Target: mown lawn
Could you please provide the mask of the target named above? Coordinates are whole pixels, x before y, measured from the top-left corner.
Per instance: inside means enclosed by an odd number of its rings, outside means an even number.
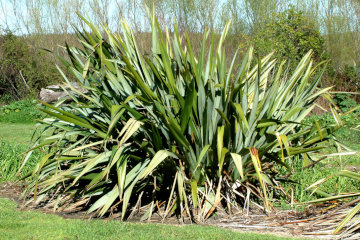
[[[4,123],[0,122],[0,140],[2,140],[16,144],[22,144],[27,145],[30,140],[35,128],[35,124],[33,123]]]
[[[98,239],[160,239],[232,239],[247,240],[266,239],[270,240],[291,239],[291,238],[280,237],[269,235],[250,233],[242,233],[215,227],[194,225],[180,226],[176,226],[161,224],[146,224],[121,222],[116,220],[87,220],[65,219],[53,214],[47,214],[37,211],[20,211],[16,209],[16,203],[6,199],[0,198],[0,239]]]

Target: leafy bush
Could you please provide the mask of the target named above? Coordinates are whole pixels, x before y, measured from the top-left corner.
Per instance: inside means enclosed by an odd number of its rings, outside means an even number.
[[[275,56],[279,59],[285,59],[290,62],[292,67],[296,66],[296,63],[310,50],[314,50],[314,58],[318,61],[326,58],[326,54],[324,40],[320,33],[316,28],[311,19],[306,18],[302,12],[292,8],[290,9],[275,15],[261,28],[256,32],[253,38],[255,49],[258,53],[262,55],[271,51],[275,50]]]
[[[249,49],[239,67],[232,64],[227,69],[223,43],[230,25],[226,26],[216,48],[213,33],[210,49],[205,49],[205,43],[200,55],[196,58],[185,33],[186,47],[175,25],[173,38],[162,34],[156,19],[152,16],[152,54],[141,55],[137,47],[135,37],[126,23],[122,23],[122,34],[113,34],[106,28],[101,30],[86,20],[91,32],[77,31],[83,48],[67,48],[71,63],[61,59],[81,86],[88,90],[86,94],[79,93],[73,95],[74,102],[61,107],[43,104],[49,108],[42,110],[50,116],[42,121],[47,131],[53,131],[53,136],[37,139],[24,160],[24,165],[34,149],[43,148],[47,153],[35,168],[26,192],[39,201],[70,208],[88,203],[88,213],[95,212],[101,216],[120,207],[122,219],[132,216],[135,210],[146,205],[148,210],[143,217],[148,218],[156,210],[163,218],[174,213],[181,217],[188,217],[195,221],[205,221],[217,209],[224,209],[229,212],[235,209],[239,210],[250,205],[259,207],[268,212],[272,211],[270,196],[276,196],[280,176],[272,166],[279,165],[291,170],[287,163],[291,157],[302,153],[316,151],[321,148],[317,143],[327,140],[338,125],[320,129],[311,125],[301,130],[298,125],[311,111],[318,96],[328,90],[315,91],[323,71],[317,71],[312,67],[311,52],[305,55],[292,75],[283,74],[281,65],[275,70],[276,61],[269,55],[260,60],[253,60],[253,48]],[[210,32],[205,32],[203,42],[207,41]],[[49,200],[55,193],[57,197],[55,202]],[[238,56],[236,52],[233,57],[233,64]],[[62,74],[70,87],[70,81]]]
[[[26,42],[26,38],[15,36],[12,32],[8,32],[4,35],[0,35],[0,97],[0,101],[8,103],[14,100],[19,100],[29,96],[36,96],[41,87],[44,87],[50,83],[55,82],[58,78],[56,68],[48,61],[44,61],[44,53],[36,49],[31,48]]]
[[[38,105],[37,107],[38,101],[34,99],[27,99],[25,100],[15,101],[8,105],[6,105],[2,107],[0,107],[0,122],[22,123],[28,123],[40,118],[44,116],[44,114],[40,111]]]

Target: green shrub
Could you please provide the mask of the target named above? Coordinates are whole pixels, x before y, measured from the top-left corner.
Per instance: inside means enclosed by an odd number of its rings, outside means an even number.
[[[314,50],[314,58],[318,61],[325,59],[327,54],[325,50],[324,39],[314,25],[311,19],[306,18],[302,12],[292,8],[283,12],[276,14],[255,33],[252,40],[255,46],[256,52],[262,55],[275,50],[275,56],[279,59],[284,59],[290,62],[292,69],[300,59],[310,50]]]
[[[8,103],[15,100],[19,100],[28,97],[37,97],[39,90],[51,83],[55,82],[59,79],[57,73],[55,66],[50,61],[44,61],[44,52],[30,47],[27,43],[26,38],[16,36],[11,32],[7,31],[5,35],[0,35],[0,97],[0,101]]]
[[[89,92],[73,94],[74,103],[60,107],[43,104],[49,108],[42,110],[50,116],[42,121],[47,130],[52,129],[53,136],[37,139],[30,151],[41,148],[48,152],[34,169],[27,193],[45,201],[57,194],[56,205],[71,208],[72,204],[89,203],[88,213],[95,212],[101,216],[120,207],[122,219],[129,217],[131,207],[147,206],[148,211],[143,218],[148,218],[156,210],[163,218],[174,213],[181,217],[189,217],[195,221],[205,221],[217,209],[224,208],[230,212],[251,205],[258,206],[268,212],[272,209],[269,196],[276,192],[279,175],[272,166],[279,165],[291,170],[288,162],[292,157],[306,152],[310,153],[322,148],[316,144],[328,139],[331,133],[340,126],[335,125],[320,129],[315,126],[299,129],[300,123],[311,111],[318,96],[327,90],[315,91],[323,71],[317,71],[312,67],[311,52],[305,55],[292,75],[282,73],[282,65],[275,69],[276,61],[269,55],[260,60],[253,59],[253,48],[249,49],[239,66],[231,65],[227,67],[223,44],[229,28],[227,24],[216,48],[213,33],[210,49],[205,49],[205,43],[197,59],[193,54],[189,41],[184,45],[175,25],[173,38],[166,34],[164,39],[156,19],[152,16],[152,54],[141,55],[136,44],[136,39],[126,23],[122,23],[122,34],[113,34],[106,28],[101,30],[85,20],[93,32],[77,31],[84,48],[67,48],[71,63],[61,59],[83,88]],[[207,41],[210,32],[205,32],[203,42]],[[233,64],[238,56],[235,52]],[[164,207],[161,212],[158,203]],[[68,84],[68,79],[62,74]]]

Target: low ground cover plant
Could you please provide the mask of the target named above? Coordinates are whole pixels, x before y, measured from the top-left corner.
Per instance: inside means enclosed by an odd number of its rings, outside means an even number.
[[[35,99],[24,99],[26,100],[15,101],[9,104],[1,106],[0,109],[0,122],[5,123],[24,123],[35,122],[35,120],[43,117],[44,115],[39,109],[38,105],[37,107],[38,101]]]
[[[289,160],[296,156],[301,161],[304,154],[308,156],[322,148],[333,132],[340,127],[339,122],[321,128],[318,124],[301,125],[301,121],[310,113],[317,98],[329,90],[317,88],[325,68],[323,62],[315,66],[311,60],[312,52],[306,54],[292,73],[283,73],[284,62],[278,64],[271,54],[262,58],[255,58],[251,47],[245,55],[240,65],[234,65],[238,56],[234,53],[233,62],[227,67],[223,43],[229,28],[229,23],[225,28],[218,43],[214,43],[214,33],[207,31],[203,37],[203,48],[199,56],[195,57],[186,34],[181,37],[175,24],[172,37],[169,32],[162,33],[155,17],[152,14],[152,48],[150,53],[143,55],[139,52],[132,30],[123,21],[121,34],[114,34],[107,28],[99,29],[87,20],[83,19],[91,31],[76,30],[83,48],[66,47],[70,60],[60,59],[87,93],[82,93],[73,88],[73,103],[51,105],[44,103],[48,117],[40,121],[44,132],[51,132],[51,136],[37,138],[24,159],[25,165],[35,149],[41,149],[47,153],[33,169],[26,193],[36,201],[59,207],[71,209],[83,206],[100,216],[116,211],[121,212],[121,219],[131,218],[143,205],[146,210],[143,219],[150,218],[155,211],[163,218],[175,214],[181,219],[189,218],[193,221],[204,221],[218,211],[232,212],[255,206],[269,213],[273,208],[273,201],[284,193],[279,183],[283,177],[274,166],[281,166],[291,172]],[[208,50],[205,44],[208,38],[212,40]],[[70,82],[60,70],[66,83],[71,87]]]
[[[336,120],[328,113],[321,115],[314,115],[304,120],[304,123],[316,122],[320,125],[324,125],[333,124],[338,121],[344,126],[333,133],[332,138],[332,145],[322,151],[323,155],[336,152],[338,153],[328,155],[326,158],[319,158],[325,160],[314,163],[314,162],[309,165],[298,164],[297,171],[293,174],[291,179],[298,183],[293,190],[290,184],[285,187],[290,187],[300,201],[314,204],[325,203],[332,204],[331,209],[341,203],[345,206],[352,206],[348,212],[339,215],[339,223],[334,230],[334,234],[340,233],[344,236],[350,236],[359,229],[360,220],[358,214],[360,211],[360,191],[360,176],[359,172],[360,160],[359,146],[360,138],[359,120],[360,112],[360,107],[348,93],[336,93],[333,99],[336,104],[339,111],[339,116]],[[314,193],[319,194],[314,197]]]

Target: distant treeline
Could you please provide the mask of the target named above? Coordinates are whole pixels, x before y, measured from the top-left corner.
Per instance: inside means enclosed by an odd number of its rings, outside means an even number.
[[[73,28],[83,28],[83,23],[76,14],[77,12],[92,19],[97,24],[107,24],[112,31],[118,31],[123,18],[132,27],[139,40],[139,47],[144,54],[151,52],[151,38],[146,6],[152,11],[153,6],[161,28],[168,29],[171,35],[173,22],[178,22],[180,33],[187,32],[196,54],[200,51],[202,43],[202,33],[208,29],[213,30],[216,40],[225,24],[231,19],[231,27],[225,46],[226,52],[233,53],[239,48],[239,56],[252,44],[261,57],[275,49],[276,58],[286,61],[285,67],[291,68],[307,50],[314,49],[314,61],[330,60],[322,86],[335,86],[337,90],[356,92],[360,87],[360,0],[195,0],[61,0],[1,0],[0,5],[0,38],[0,101],[9,101],[36,94],[41,87],[61,80],[55,65],[60,63],[45,50],[64,56],[66,42],[69,46],[78,45]],[[228,59],[228,65],[233,59]]]

